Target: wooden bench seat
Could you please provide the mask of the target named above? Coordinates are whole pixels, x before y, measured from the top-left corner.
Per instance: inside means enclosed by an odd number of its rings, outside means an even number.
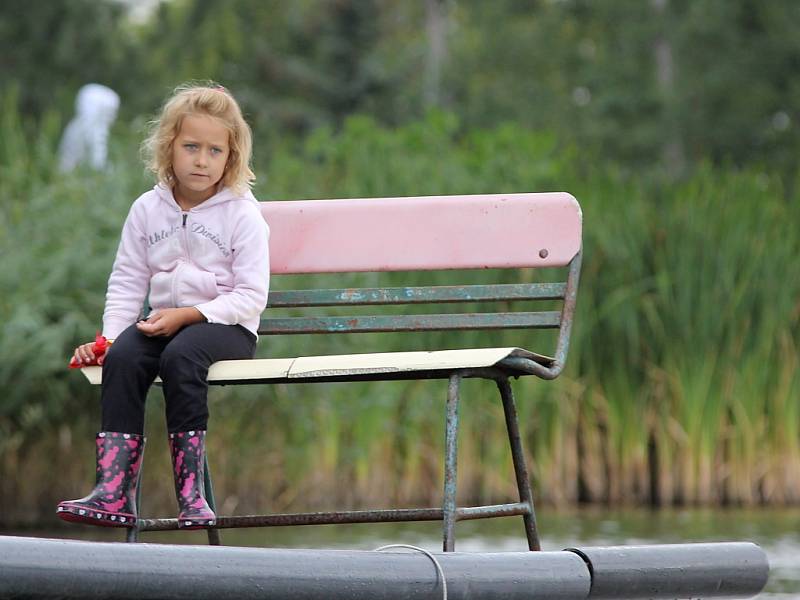
[[[434,351],[402,352],[317,356],[305,356],[293,358],[283,358],[222,361],[214,364],[209,371],[208,382],[215,385],[227,385],[269,383],[298,383],[328,380],[343,380],[369,379],[448,378],[453,369],[462,369],[494,367],[504,370],[511,376],[529,375],[534,366],[524,367],[528,362],[547,367],[552,365],[554,359],[519,348],[485,348]],[[100,384],[102,375],[100,367],[87,367],[82,370],[91,384]],[[515,362],[506,359],[522,359]],[[159,377],[155,383],[162,383]]]

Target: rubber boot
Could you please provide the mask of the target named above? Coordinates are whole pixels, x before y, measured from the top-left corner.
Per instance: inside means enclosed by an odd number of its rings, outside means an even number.
[[[95,489],[87,496],[81,499],[62,501],[57,508],[57,515],[65,521],[112,527],[135,527],[137,518],[136,507],[136,492],[145,443],[145,439],[143,435],[113,432],[99,432],[96,438],[97,463]]]
[[[179,508],[178,525],[180,529],[197,529],[216,525],[216,516],[206,501],[204,492],[205,476],[205,439],[206,431],[189,431],[169,434],[169,443],[172,460],[176,493]]]

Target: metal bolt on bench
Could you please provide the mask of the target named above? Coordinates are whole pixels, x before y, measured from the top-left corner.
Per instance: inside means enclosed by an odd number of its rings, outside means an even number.
[[[567,271],[565,282],[342,289],[314,289],[271,292],[266,316],[271,309],[394,305],[411,307],[465,303],[502,303],[503,311],[400,315],[263,317],[258,335],[273,335],[540,329],[559,330],[553,357],[520,348],[427,349],[417,352],[406,352],[224,361],[211,366],[208,383],[222,385],[418,379],[447,379],[443,502],[441,508],[423,508],[235,516],[219,516],[216,527],[208,531],[210,544],[220,544],[218,529],[240,527],[442,520],[444,551],[454,551],[456,521],[506,516],[522,516],[530,550],[540,550],[533,498],[521,440],[514,398],[509,378],[531,375],[550,381],[561,373],[567,357],[580,271],[582,215],[578,203],[570,194],[540,193],[263,202],[261,211],[271,228],[270,259],[272,275],[371,272],[505,269],[560,267]],[[519,499],[506,504],[471,507],[456,506],[458,416],[461,382],[469,377],[494,380],[503,405]],[[177,519],[140,519],[127,541],[137,541],[139,532],[177,529]],[[511,311],[514,303],[561,302],[560,311]],[[90,366],[83,371],[94,384],[101,380],[100,368]],[[206,496],[213,509],[214,500],[209,471],[206,464]]]

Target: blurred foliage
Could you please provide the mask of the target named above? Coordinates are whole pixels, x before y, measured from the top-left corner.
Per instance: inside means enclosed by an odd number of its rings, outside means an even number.
[[[339,131],[319,127],[301,143],[278,145],[259,185],[260,199],[356,197],[568,189],[580,200],[585,215],[585,260],[568,370],[554,383],[525,378],[515,383],[521,423],[538,497],[548,502],[755,503],[800,503],[800,485],[793,475],[800,466],[800,374],[795,367],[800,357],[800,262],[800,207],[774,172],[700,165],[684,182],[661,181],[651,174],[625,175],[556,142],[554,134],[507,125],[465,130],[455,114],[434,110],[419,121],[388,129],[369,116],[346,118]],[[6,202],[0,205],[0,274],[14,283],[0,299],[0,389],[0,514],[5,522],[42,518],[60,498],[80,493],[89,473],[92,433],[97,417],[97,392],[64,367],[71,349],[99,326],[104,290],[122,220],[133,198],[146,186],[129,133],[119,131],[112,146],[113,171],[54,175],[45,148],[55,148],[57,127],[37,138],[9,137],[2,159],[27,170],[28,178],[2,173]],[[212,390],[212,467],[224,511],[296,510],[409,503],[435,506],[440,495],[444,389],[439,381],[302,386],[245,386]],[[472,381],[465,389],[460,474],[464,502],[504,500],[514,495],[502,415],[490,385]],[[259,355],[269,357],[487,345],[519,345],[548,353],[552,340],[535,331],[417,335],[285,336],[261,340]],[[274,277],[274,289],[371,285],[403,286],[423,283],[416,273],[378,275]],[[157,443],[148,460],[163,463],[147,471],[148,511],[172,511],[171,486],[164,480],[166,456]],[[153,392],[148,430],[157,441],[164,431],[159,392]],[[458,284],[457,273],[426,274],[424,284]],[[37,484],[54,467],[65,476],[44,491]],[[6,110],[4,127],[11,132],[22,129]],[[477,281],[490,282],[497,272],[474,272]]]
[[[84,492],[76,453],[91,452],[97,393],[64,367],[70,349],[97,329],[120,225],[131,202],[149,184],[136,157],[143,122],[177,83],[191,79],[221,81],[240,99],[255,133],[259,199],[390,196],[569,189],[585,210],[585,259],[569,370],[552,385],[528,379],[517,382],[521,417],[537,492],[549,502],[800,503],[799,320],[797,163],[799,138],[800,6],[795,0],[620,0],[613,2],[530,0],[328,0],[170,0],[141,22],[131,22],[123,4],[106,0],[56,0],[34,3],[6,0],[0,4],[0,269],[7,287],[0,299],[0,521],[35,519],[51,512],[55,500]],[[429,382],[335,386],[215,389],[212,458],[225,511],[323,507],[331,503],[438,502],[441,474],[440,390]],[[124,106],[112,136],[110,171],[61,175],[55,169],[54,152],[78,88],[92,80],[119,90]],[[466,500],[507,499],[514,491],[504,468],[509,458],[496,405],[466,401],[460,473]],[[380,335],[273,339],[259,347],[265,357],[403,348],[404,340]],[[392,273],[379,281],[368,274],[336,285],[406,285],[414,282]],[[441,347],[484,344],[485,338],[441,333],[430,344]],[[496,343],[540,348],[541,338],[525,333],[500,338]],[[274,280],[276,289],[319,285],[309,277]],[[169,484],[151,496],[156,507],[172,507]],[[64,476],[43,492],[55,469]],[[452,282],[445,274],[425,283]]]
[[[799,89],[794,75],[800,68],[800,42],[791,32],[800,22],[800,5],[793,1],[717,0],[645,2],[640,0],[537,2],[502,0],[495,2],[457,2],[457,21],[464,24],[454,36],[453,66],[450,84],[458,111],[470,115],[470,122],[490,123],[500,116],[537,127],[555,127],[559,135],[580,145],[602,148],[604,155],[629,166],[658,163],[663,157],[665,144],[676,141],[690,166],[703,158],[719,160],[779,162],[787,174],[797,164]]]
[[[280,134],[304,134],[325,123],[337,128],[350,113],[368,114],[391,126],[420,118],[432,101],[461,117],[464,127],[491,126],[508,121],[553,132],[559,140],[590,149],[630,170],[658,164],[673,176],[684,176],[699,161],[770,164],[791,181],[799,153],[800,41],[793,33],[800,25],[800,5],[794,0],[672,0],[596,2],[585,0],[429,0],[420,3],[397,0],[296,0],[173,0],[161,3],[144,22],[130,23],[121,3],[108,0],[57,0],[33,4],[7,0],[0,8],[0,89],[16,83],[23,112],[38,116],[53,107],[66,114],[78,86],[93,80],[119,90],[126,118],[153,113],[172,88],[183,80],[217,80],[230,88],[241,101],[258,134],[264,139]]]
[[[146,80],[156,85],[160,95],[174,86],[176,81],[214,79],[227,85],[242,102],[255,128],[265,132],[278,126],[285,130],[301,132],[321,123],[341,120],[345,115],[361,109],[370,96],[383,88],[378,65],[370,62],[369,52],[378,40],[377,20],[378,10],[376,1],[318,3],[308,0],[289,3],[278,0],[240,0],[222,3],[211,0],[162,3],[151,24],[142,30],[143,46],[148,49],[144,56],[143,69]]]
[[[67,111],[72,111],[76,91],[81,85],[91,82],[112,82],[125,92],[132,87],[119,85],[132,70],[125,67],[135,62],[136,42],[132,30],[127,25],[122,5],[116,2],[88,0],[55,0],[51,2],[27,2],[23,0],[4,0],[0,5],[0,89],[5,90],[14,85],[21,91],[18,98],[20,108],[28,115],[39,115],[54,107]]]

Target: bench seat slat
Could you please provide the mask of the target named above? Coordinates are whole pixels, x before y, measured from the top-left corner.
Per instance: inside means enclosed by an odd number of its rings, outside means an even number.
[[[491,367],[509,358],[527,359],[547,367],[552,366],[553,358],[518,348],[508,347],[504,348],[464,349],[424,352],[396,352],[365,354],[220,361],[211,366],[208,376],[209,383],[215,384],[234,383],[242,381],[254,382],[263,381],[298,380],[366,374],[389,374],[403,372],[425,372],[460,369]],[[82,371],[92,385],[102,383],[102,367],[84,367]],[[155,382],[160,383],[160,377]]]
[[[269,308],[294,307],[315,307],[345,305],[378,305],[496,301],[547,300],[559,300],[565,297],[566,283],[512,284],[386,288],[365,288],[275,291],[270,293]]]
[[[382,316],[312,317],[262,318],[258,335],[342,333],[392,332],[509,329],[532,328],[559,328],[561,313],[556,311],[545,311],[541,312],[442,314]]]

